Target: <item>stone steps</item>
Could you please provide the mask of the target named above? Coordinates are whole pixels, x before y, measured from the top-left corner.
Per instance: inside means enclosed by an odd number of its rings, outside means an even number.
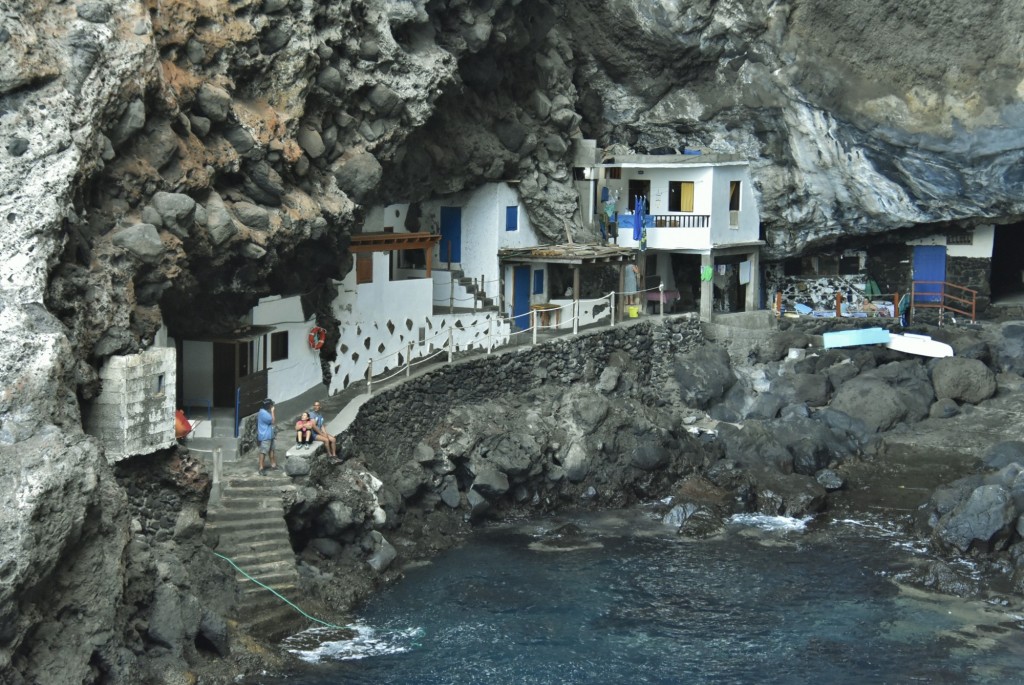
[[[297,630],[306,620],[278,597],[259,584],[268,586],[297,604],[299,579],[283,508],[282,495],[294,486],[277,471],[262,477],[256,474],[235,476],[227,479],[219,504],[208,509],[207,530],[218,540],[216,551],[230,559],[260,584],[254,582],[236,570],[235,574],[239,589],[239,602],[235,610],[235,618],[257,636],[276,638]]]

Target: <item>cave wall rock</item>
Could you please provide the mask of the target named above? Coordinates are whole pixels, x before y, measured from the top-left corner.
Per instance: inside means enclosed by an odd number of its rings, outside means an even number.
[[[2,618],[0,646],[22,661],[0,663],[4,677],[32,673],[22,647],[51,620],[36,598],[56,572],[87,562],[81,549],[102,550],[105,559],[119,559],[127,523],[110,494],[88,481],[110,482],[99,447],[82,433],[79,404],[99,392],[98,366],[112,354],[130,354],[151,345],[162,323],[177,337],[230,332],[261,295],[315,293],[352,267],[345,249],[368,204],[420,201],[500,179],[517,181],[532,222],[550,240],[588,237],[575,218],[571,141],[588,136],[604,147],[642,151],[687,147],[750,157],[770,256],[778,257],[843,237],[865,238],[907,225],[947,222],[1011,223],[1024,215],[1022,71],[1024,6],[1017,2],[766,0],[682,3],[666,0],[345,0],[329,3],[280,0],[185,0],[120,4],[103,0],[10,0],[0,18],[0,375],[0,471],[13,492],[29,493],[6,510],[0,546],[39,557],[30,565],[5,561],[4,590],[23,599]],[[36,493],[53,493],[69,520],[93,520],[87,512],[103,511],[101,526],[36,528],[44,517]],[[83,652],[64,663],[69,680],[82,680],[92,667]],[[97,593],[117,597],[118,569]],[[84,613],[103,619],[103,609],[80,601]],[[78,534],[97,537],[85,549],[71,542]]]

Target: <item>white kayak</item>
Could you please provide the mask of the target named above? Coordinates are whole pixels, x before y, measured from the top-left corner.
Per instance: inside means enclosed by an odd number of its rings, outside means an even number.
[[[901,334],[891,333],[889,342],[885,344],[887,348],[911,354],[938,358],[955,356],[951,345],[934,340],[929,336],[909,333]]]

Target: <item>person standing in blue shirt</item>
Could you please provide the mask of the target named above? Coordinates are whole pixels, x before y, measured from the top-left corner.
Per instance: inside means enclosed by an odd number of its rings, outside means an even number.
[[[276,431],[275,424],[276,420],[274,406],[274,402],[268,398],[264,400],[262,406],[257,415],[257,436],[259,457],[258,466],[258,472],[260,476],[265,476],[265,458],[269,458],[269,470],[277,470],[274,448],[274,439]]]

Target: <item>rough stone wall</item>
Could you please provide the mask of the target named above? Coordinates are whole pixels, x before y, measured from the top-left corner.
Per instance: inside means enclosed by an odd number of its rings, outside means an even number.
[[[361,406],[358,420],[349,431],[362,452],[386,460],[390,458],[404,459],[419,441],[429,438],[441,417],[456,405],[472,404],[502,394],[528,395],[530,389],[546,384],[569,385],[584,379],[596,380],[613,355],[622,355],[648,367],[640,369],[641,383],[637,389],[638,396],[644,402],[661,405],[667,398],[656,396],[651,388],[663,386],[672,378],[671,361],[674,356],[698,348],[704,341],[698,321],[690,317],[678,317],[655,323],[644,322],[548,342],[541,347],[513,351],[486,358],[474,359],[447,366],[405,383],[396,390],[382,392]]]
[[[92,402],[84,422],[86,431],[100,440],[110,464],[136,454],[150,454],[175,444],[176,376],[176,353],[174,348],[152,348],[134,355],[116,355],[108,359],[99,372],[103,390]]]
[[[991,271],[991,260],[982,258],[952,257],[947,257],[946,274],[947,281],[977,291],[977,314],[982,314],[989,308],[991,297],[990,279]]]

